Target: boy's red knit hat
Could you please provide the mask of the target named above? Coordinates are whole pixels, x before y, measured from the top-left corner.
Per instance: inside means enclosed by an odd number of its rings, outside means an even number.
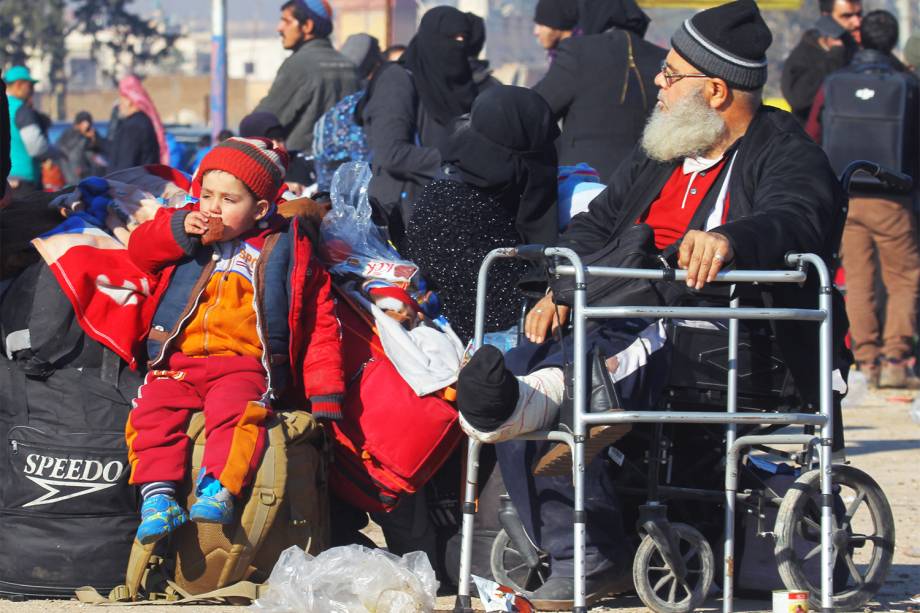
[[[289,156],[285,150],[275,148],[270,140],[258,137],[247,138],[231,137],[219,143],[205,155],[196,173],[195,181],[200,183],[205,173],[211,170],[220,170],[231,174],[242,182],[261,200],[274,201],[283,182],[289,161]]]

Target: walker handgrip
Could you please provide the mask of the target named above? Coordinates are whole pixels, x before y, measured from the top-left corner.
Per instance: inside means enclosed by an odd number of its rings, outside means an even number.
[[[876,178],[890,188],[900,192],[909,192],[912,188],[913,184],[913,180],[910,176],[891,169],[874,162],[867,160],[854,160],[848,164],[842,173],[840,179],[841,185],[845,192],[849,193],[851,180],[854,174],[860,171],[866,172]]]
[[[518,245],[515,249],[517,257],[539,264],[545,260],[544,249],[545,251],[545,246],[541,244],[528,244],[524,245]]]
[[[890,187],[900,192],[909,192],[913,186],[913,180],[910,176],[879,165],[874,175],[881,181]]]

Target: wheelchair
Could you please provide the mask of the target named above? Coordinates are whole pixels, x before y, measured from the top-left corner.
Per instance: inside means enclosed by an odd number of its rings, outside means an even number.
[[[576,277],[572,315],[574,352],[574,430],[529,433],[518,439],[562,441],[572,449],[574,490],[573,536],[575,547],[575,613],[586,612],[585,587],[584,445],[586,429],[595,424],[632,423],[634,431],[614,445],[618,490],[623,499],[625,525],[636,525],[632,578],[638,596],[650,610],[662,613],[684,613],[700,607],[710,592],[717,574],[713,543],[722,551],[721,586],[724,612],[733,611],[738,516],[749,518],[756,537],[772,539],[779,578],[787,590],[808,591],[810,608],[823,611],[859,609],[881,589],[892,563],[895,539],[893,514],[883,491],[869,475],[849,465],[832,463],[832,449],[841,396],[833,391],[831,274],[821,258],[812,254],[787,254],[787,271],[720,271],[717,284],[804,283],[809,273],[819,276],[817,309],[747,307],[734,297],[728,307],[599,307],[586,305],[586,282],[593,277],[622,277],[681,282],[686,272],[585,267],[571,249],[524,246],[492,251],[484,260],[479,275],[475,345],[482,345],[488,268],[498,258],[517,257],[542,262],[554,257],[570,263],[555,266],[555,274]],[[658,410],[586,414],[585,325],[590,318],[643,317],[669,319],[673,356],[671,374]],[[762,323],[772,321],[808,321],[818,324],[819,406],[804,406],[769,334],[756,326],[742,334],[740,320]],[[504,500],[499,516],[504,527],[492,544],[491,565],[496,580],[520,592],[535,590],[548,576],[548,561],[529,539]],[[455,612],[472,611],[469,582],[480,441],[468,440],[463,509],[461,561]],[[784,492],[772,487],[754,470],[767,457],[781,460],[795,477]],[[846,188],[853,173],[863,169],[888,182],[903,185],[906,179],[868,162],[855,162],[844,173],[841,182]],[[723,521],[716,521],[713,506],[723,507]],[[681,327],[676,320],[695,322]],[[724,479],[711,478],[724,470]]]

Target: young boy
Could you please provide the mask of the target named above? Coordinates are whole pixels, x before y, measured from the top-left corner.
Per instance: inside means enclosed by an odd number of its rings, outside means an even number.
[[[159,297],[147,343],[150,369],[131,410],[126,428],[132,483],[139,485],[144,498],[137,538],[143,544],[155,542],[189,520],[225,524],[233,520],[234,499],[250,481],[259,464],[266,437],[264,422],[271,414],[271,404],[283,394],[286,408],[299,408],[307,397],[315,417],[340,419],[344,387],[339,327],[333,311],[329,275],[313,257],[310,243],[297,221],[289,222],[275,213],[273,204],[284,176],[288,155],[265,139],[230,138],[214,147],[203,159],[194,181],[200,184],[200,201],[180,209],[163,209],[132,233],[127,249],[133,261],[146,272],[159,273],[166,290],[158,290]],[[190,442],[185,432],[191,410],[204,411],[207,443],[196,485],[197,502],[186,512],[175,500],[176,485],[184,480]]]

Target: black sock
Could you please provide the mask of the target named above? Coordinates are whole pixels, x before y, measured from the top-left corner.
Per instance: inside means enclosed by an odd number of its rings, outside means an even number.
[[[468,423],[478,430],[485,432],[494,431],[504,423],[512,414],[516,405],[519,393],[517,379],[505,366],[503,355],[498,349],[490,345],[485,345],[473,355],[470,361],[459,373],[457,388],[457,406]]]

